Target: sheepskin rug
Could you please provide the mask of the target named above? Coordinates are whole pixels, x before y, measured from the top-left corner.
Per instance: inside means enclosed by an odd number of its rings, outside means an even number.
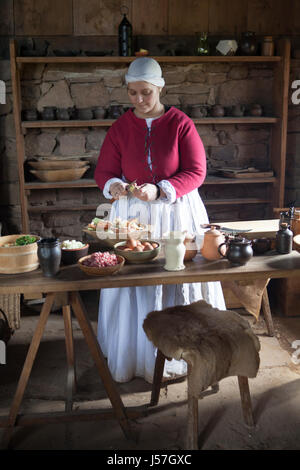
[[[142,326],[148,338],[167,358],[184,359],[191,367],[191,372],[189,376],[189,390],[192,396],[198,397],[205,389],[226,377],[238,375],[253,378],[257,375],[260,361],[259,355],[260,345],[258,338],[253,332],[248,321],[236,312],[228,310],[220,310],[213,307],[205,301],[201,300],[190,305],[169,307],[161,311],[153,311],[148,314]]]

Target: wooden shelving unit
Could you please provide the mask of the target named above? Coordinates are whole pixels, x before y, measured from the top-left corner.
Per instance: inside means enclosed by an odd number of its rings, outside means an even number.
[[[206,124],[210,125],[219,124],[243,124],[270,125],[270,161],[275,177],[242,179],[232,178],[225,178],[208,176],[204,184],[211,185],[262,184],[268,185],[268,198],[255,198],[211,200],[206,200],[205,205],[268,204],[270,215],[272,214],[272,207],[282,207],[284,203],[284,193],[287,123],[290,61],[290,41],[286,39],[281,39],[277,46],[278,56],[269,57],[259,56],[232,56],[228,57],[220,56],[181,56],[153,57],[162,64],[189,64],[218,62],[229,63],[262,63],[273,64],[274,69],[273,98],[273,116],[234,118],[236,117],[210,118],[194,119],[195,124]],[[114,121],[109,119],[99,120],[37,121],[21,121],[21,71],[24,66],[32,64],[82,64],[87,63],[110,64],[128,64],[136,57],[119,57],[115,56],[95,57],[18,57],[16,43],[13,39],[10,44],[12,86],[17,149],[22,225],[24,233],[28,232],[29,226],[28,212],[42,212],[58,210],[68,210],[95,209],[95,205],[77,206],[72,209],[68,206],[33,206],[28,210],[27,195],[30,190],[77,188],[90,188],[97,187],[93,179],[83,179],[76,181],[51,183],[33,182],[25,182],[24,175],[25,148],[24,139],[27,129],[98,127],[110,127]]]

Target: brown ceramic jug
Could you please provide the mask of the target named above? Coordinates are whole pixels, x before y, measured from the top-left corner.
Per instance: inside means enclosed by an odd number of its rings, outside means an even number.
[[[225,242],[225,237],[222,232],[221,232],[212,226],[211,229],[205,232],[203,245],[201,249],[201,253],[204,258],[208,260],[218,260],[224,256],[218,251],[219,246]],[[226,251],[226,247],[222,247],[224,248],[224,255]]]

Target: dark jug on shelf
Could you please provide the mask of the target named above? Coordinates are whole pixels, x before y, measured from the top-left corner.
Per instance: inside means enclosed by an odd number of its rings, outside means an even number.
[[[38,246],[37,254],[42,271],[44,276],[49,277],[54,277],[58,273],[60,265],[61,259],[61,247],[59,239],[55,238],[42,238],[37,242]]]
[[[77,110],[77,119],[82,120],[92,120],[94,117],[93,109],[91,108],[81,108]]]
[[[42,111],[42,119],[45,120],[55,120],[56,118],[56,107],[52,106],[46,106],[48,107],[44,107]]]
[[[252,258],[253,254],[253,250],[251,244],[251,240],[239,237],[236,237],[232,239],[227,239],[226,242],[219,245],[218,250],[220,254],[223,258],[227,258],[232,266],[237,266],[244,265]],[[227,248],[224,256],[221,249],[225,244]]]
[[[72,108],[57,108],[56,113],[56,118],[59,120],[68,120],[71,118],[72,114]]]
[[[232,116],[236,117],[240,117],[244,116],[245,110],[245,105],[241,104],[237,104],[232,106],[229,108],[229,115]]]
[[[223,106],[216,104],[217,105],[213,105],[210,110],[210,115],[213,117],[223,117],[225,113],[225,110]]]
[[[108,118],[111,119],[116,119],[120,117],[123,113],[123,105],[113,104],[109,106],[108,111]]]
[[[257,51],[258,45],[255,33],[250,31],[246,31],[248,32],[243,33],[240,41],[239,46],[240,55],[251,56],[256,55]]]

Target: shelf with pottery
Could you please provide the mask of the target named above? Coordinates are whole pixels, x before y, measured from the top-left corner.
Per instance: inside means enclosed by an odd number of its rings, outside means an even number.
[[[84,127],[109,127],[116,121],[112,119],[98,120],[94,119],[92,120],[73,120],[59,121],[61,120],[45,121],[41,120],[37,121],[22,121],[21,125],[23,130],[34,128],[58,128],[62,127],[66,128],[77,127],[75,128]],[[192,119],[195,124],[264,124],[274,124],[278,122],[279,118],[270,116],[256,117],[246,116],[248,117],[214,117],[194,118]]]
[[[282,56],[205,56],[147,56],[156,60],[162,64],[193,63],[216,62],[224,62],[233,63],[244,62],[253,63],[257,62],[264,63],[277,63],[282,60]],[[70,56],[63,57],[59,56],[31,57],[26,57],[16,56],[16,64],[58,63],[56,64],[71,63],[79,64],[84,63],[92,63],[113,64],[118,63],[123,64],[127,64],[138,58],[134,56],[127,57],[115,56],[102,56],[98,57],[76,56],[68,57]]]

